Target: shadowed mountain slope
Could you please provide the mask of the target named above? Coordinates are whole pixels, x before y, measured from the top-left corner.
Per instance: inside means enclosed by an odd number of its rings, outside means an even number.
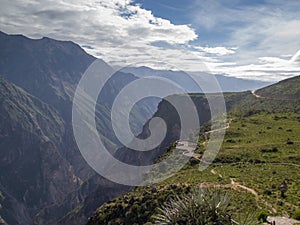
[[[0,32],[0,58],[1,94],[0,116],[1,120],[0,143],[1,156],[0,185],[1,198],[0,217],[11,225],[18,224],[82,224],[94,210],[99,202],[104,202],[127,190],[128,187],[117,185],[97,175],[87,164],[81,155],[74,139],[71,122],[72,102],[75,89],[84,72],[95,59],[86,53],[77,45],[71,42],[58,41],[47,38],[33,40],[21,35],[8,35]],[[96,113],[97,128],[101,137],[111,148],[120,145],[113,132],[110,119],[110,109],[115,97],[124,86],[138,78],[131,74],[117,73],[107,82],[97,102]],[[140,130],[145,121],[153,114],[158,101],[154,101],[150,107],[142,108],[136,107],[132,117],[132,129]],[[84,208],[72,222],[65,218],[68,213],[84,206]],[[106,69],[111,67],[103,61],[97,60]]]

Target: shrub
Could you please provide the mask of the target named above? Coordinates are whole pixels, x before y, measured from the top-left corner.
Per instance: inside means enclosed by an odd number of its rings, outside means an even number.
[[[264,193],[266,195],[271,195],[273,193],[269,190],[265,190]]]
[[[300,220],[300,209],[299,209],[297,210],[296,210],[293,216],[294,219],[299,220]]]
[[[286,143],[289,145],[291,145],[295,143],[288,138]]]
[[[231,216],[228,212],[229,202],[230,204],[230,199],[228,195],[220,191],[214,191],[199,189],[201,190],[194,191],[183,197],[176,196],[176,198],[172,199],[167,203],[159,209],[159,214],[155,215],[156,224],[175,224],[189,224],[198,225],[213,224],[217,223],[227,225],[232,225]]]
[[[274,153],[278,152],[278,148],[276,147],[275,147],[271,149],[261,149],[261,152],[266,153]]]
[[[269,213],[264,210],[263,210],[259,212],[257,218],[259,221],[263,222],[267,222],[267,218],[269,215]]]
[[[189,162],[191,166],[192,166],[196,165],[200,163],[200,160],[199,160],[195,158],[190,158]]]

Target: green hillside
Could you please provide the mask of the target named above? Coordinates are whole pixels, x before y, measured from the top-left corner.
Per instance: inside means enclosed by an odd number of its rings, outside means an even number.
[[[266,98],[277,99],[300,99],[300,91],[299,86],[300,80],[300,76],[298,76],[293,78],[282,81],[278,83],[262,89],[256,91],[256,94]]]
[[[248,211],[253,213],[255,218],[257,214],[263,210],[267,211],[271,215],[279,215],[291,218],[300,207],[300,190],[299,186],[300,172],[300,98],[294,96],[286,100],[282,97],[274,99],[260,98],[249,92],[229,94],[225,95],[228,112],[228,121],[230,125],[226,132],[222,147],[214,162],[209,168],[201,173],[198,169],[197,159],[191,158],[189,164],[175,175],[162,183],[149,187],[140,187],[131,192],[101,206],[89,220],[88,225],[109,224],[155,224],[155,215],[159,212],[159,208],[176,195],[184,195],[196,188],[221,189],[229,193],[232,198],[230,209],[233,219],[237,221],[241,218],[246,217]],[[300,88],[300,81],[297,77],[277,84],[282,88],[282,83],[286,86],[292,85],[296,94]],[[195,153],[202,154],[207,143],[203,132],[199,137],[199,146]],[[288,188],[283,198],[278,187],[284,180],[287,184]],[[265,89],[277,89],[276,84]],[[202,98],[202,95],[192,95],[193,98]]]

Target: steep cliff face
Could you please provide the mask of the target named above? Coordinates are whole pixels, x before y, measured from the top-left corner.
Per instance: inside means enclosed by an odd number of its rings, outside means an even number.
[[[33,40],[20,35],[8,35],[0,32],[0,46],[1,50],[0,57],[0,73],[8,80],[21,87],[29,93],[37,97],[48,104],[59,110],[65,119],[69,119],[70,107],[70,103],[72,99],[72,94],[75,86],[88,66],[96,59],[87,54],[77,45],[71,42],[58,41],[47,38],[37,40]]]
[[[77,45],[71,42],[58,41],[47,38],[36,40],[30,39],[21,35],[8,35],[4,33],[0,33],[0,74],[7,80],[13,83],[50,106],[54,109],[64,122],[64,131],[60,134],[61,150],[67,159],[74,167],[75,172],[83,179],[88,178],[91,172],[82,159],[77,149],[72,136],[72,129],[70,124],[71,118],[72,100],[76,85],[84,72],[95,59],[86,53]]]
[[[0,135],[0,190],[4,197],[4,202],[1,212],[2,217],[10,224],[16,224],[21,222],[24,224],[33,224],[33,216],[42,208],[51,203],[57,203],[61,202],[65,195],[70,192],[75,190],[80,181],[74,174],[73,169],[63,155],[60,145],[64,130],[64,122],[52,108],[5,80],[1,79],[0,82]]]
[[[71,42],[63,42],[45,38],[38,40],[32,40],[20,35],[8,35],[0,32],[0,74],[5,79],[1,79],[0,132],[0,193],[0,217],[9,224],[82,224],[92,213],[99,203],[103,203],[129,189],[129,187],[117,185],[99,176],[90,168],[81,155],[74,140],[71,122],[72,101],[76,86],[82,75],[95,58],[87,54],[77,45]],[[105,85],[103,94],[97,104],[96,111],[98,132],[113,146],[120,145],[113,132],[110,119],[110,108],[115,97],[120,89],[137,78],[131,74],[119,73]],[[153,102],[152,111],[148,109],[136,109],[136,117],[142,119],[138,122],[132,126],[140,129],[145,120],[151,116],[153,109],[157,103]],[[110,67],[106,63],[102,61],[103,66]],[[72,218],[66,215],[77,215]]]
[[[211,114],[208,102],[206,97],[202,94],[196,96],[182,95],[175,95],[169,96],[164,99],[160,102],[157,110],[153,117],[158,117],[164,120],[167,127],[166,135],[163,140],[161,144],[156,148],[150,151],[142,152],[138,152],[134,150],[126,148],[122,148],[117,151],[115,155],[118,159],[124,162],[135,165],[147,165],[151,164],[160,156],[166,153],[172,143],[180,139],[181,131],[181,119],[177,109],[170,103],[176,102],[176,104],[180,104],[182,109],[189,109],[189,107],[187,99],[190,98],[193,102],[197,111],[199,118],[199,124],[202,125],[210,120]],[[149,127],[149,121],[145,125],[142,132],[138,137],[142,139],[148,138],[151,134]],[[183,113],[188,117],[190,113],[194,112],[187,110]]]

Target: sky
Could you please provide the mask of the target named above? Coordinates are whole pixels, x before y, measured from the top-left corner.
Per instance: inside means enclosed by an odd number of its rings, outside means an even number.
[[[77,43],[89,53],[117,67],[128,66],[147,66],[157,69],[168,69],[190,71],[206,71],[216,74],[224,74],[229,76],[268,81],[276,81],[295,76],[300,74],[300,0],[209,0],[66,0],[1,0],[0,17],[0,30],[9,34],[22,34],[31,38],[37,38],[48,37],[61,40],[70,40]]]

